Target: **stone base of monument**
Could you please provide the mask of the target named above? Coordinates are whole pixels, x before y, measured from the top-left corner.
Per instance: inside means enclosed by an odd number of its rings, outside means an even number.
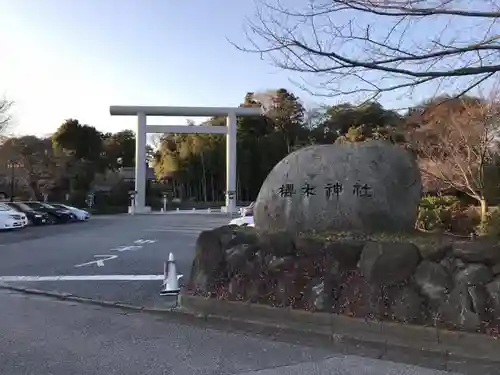
[[[284,308],[331,313],[375,321],[398,322],[449,330],[461,330],[499,336],[500,328],[500,243],[487,239],[467,240],[435,234],[412,233],[400,234],[376,234],[368,235],[333,232],[295,236],[286,232],[264,233],[250,227],[223,226],[200,234],[196,244],[196,255],[190,275],[188,286],[189,293],[219,299],[249,302]]]

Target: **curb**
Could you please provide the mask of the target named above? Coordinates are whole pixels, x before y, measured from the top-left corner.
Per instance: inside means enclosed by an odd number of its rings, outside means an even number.
[[[72,294],[0,284],[0,290],[6,290],[86,304],[106,307],[135,312],[162,315],[168,314],[172,317],[184,319],[187,324],[201,324],[204,328],[208,324],[215,328],[227,328],[279,337],[288,338],[299,343],[309,342],[317,344],[319,339],[322,347],[331,345],[340,353],[356,355],[388,360],[442,370],[461,372],[473,375],[479,373],[500,374],[500,341],[486,335],[441,330],[434,327],[426,327],[388,322],[377,322],[325,313],[315,313],[287,308],[277,308],[245,302],[226,301],[196,296],[181,294],[179,307],[165,308],[152,308],[118,302],[79,297]]]
[[[222,318],[243,323],[263,325],[294,332],[300,334],[312,333],[336,342],[349,343],[373,344],[382,345],[386,351],[402,349],[450,358],[458,358],[481,361],[486,361],[494,363],[500,368],[500,340],[481,334],[451,331],[436,328],[388,322],[379,322],[326,313],[311,312],[286,308],[277,308],[245,302],[226,301],[203,297],[187,295],[181,295],[181,306],[189,311],[196,311],[206,318]]]
[[[139,311],[144,311],[144,308],[141,306],[131,305],[118,302],[114,302],[105,300],[100,300],[83,297],[76,296],[70,293],[65,293],[28,288],[18,287],[6,285],[0,285],[0,290],[6,290],[19,292],[27,294],[37,295],[55,298],[60,300],[71,301],[87,304],[96,305],[119,308],[128,310]],[[166,308],[165,311],[169,311]]]

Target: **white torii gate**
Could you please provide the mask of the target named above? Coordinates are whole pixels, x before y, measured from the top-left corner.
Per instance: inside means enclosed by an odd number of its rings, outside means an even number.
[[[237,116],[257,116],[262,113],[260,108],[232,107],[173,107],[151,106],[110,106],[110,114],[116,116],[137,116],[136,144],[135,187],[136,192],[135,201],[135,212],[149,212],[151,209],[145,205],[146,181],[146,133],[185,133],[208,134],[226,134],[226,209],[228,213],[236,212],[236,144]],[[199,117],[226,116],[226,126],[196,126],[162,125],[147,125],[147,116],[178,116]]]

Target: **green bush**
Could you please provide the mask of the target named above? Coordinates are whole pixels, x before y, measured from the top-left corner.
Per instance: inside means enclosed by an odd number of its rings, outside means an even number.
[[[477,210],[474,206],[467,205],[462,202],[455,196],[426,196],[422,198],[419,208],[419,212],[417,220],[417,228],[429,231],[438,232],[450,232],[463,235],[467,235],[476,230],[480,220]]]
[[[455,197],[441,196],[426,196],[422,198],[419,208],[419,212],[417,222],[417,226],[422,229],[430,231],[444,231],[449,229],[451,218],[451,212],[454,206],[460,203],[458,201]]]
[[[417,221],[417,227],[429,231],[451,231],[452,227],[453,217],[459,213],[462,209],[460,202],[455,196],[426,196],[422,198],[419,208],[419,211]]]

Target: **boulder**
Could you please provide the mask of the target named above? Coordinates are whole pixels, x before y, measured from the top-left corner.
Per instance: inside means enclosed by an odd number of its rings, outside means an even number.
[[[305,231],[343,230],[369,232],[384,231],[404,231],[414,229],[422,189],[420,171],[412,156],[402,148],[383,141],[366,141],[368,142],[336,145],[319,145],[307,147],[291,153],[276,165],[263,183],[254,207],[254,221],[257,229],[267,231],[287,230],[293,233]]]
[[[454,274],[460,270],[466,268],[466,263],[463,262],[460,258],[456,258],[452,255],[448,255],[439,262],[440,265],[450,274]]]
[[[500,263],[496,263],[498,264],[493,265],[491,268],[494,275],[499,275],[500,273]]]
[[[470,286],[470,288],[464,284],[458,284],[451,292],[441,306],[442,319],[445,324],[471,331],[478,331],[482,328],[486,315],[485,308],[487,304],[487,295],[483,287]]]
[[[259,237],[258,241],[260,250],[262,250],[263,254],[269,254],[278,257],[291,256],[296,254],[295,244],[294,239],[292,235],[286,232],[282,231],[283,232],[267,233],[262,233]]]
[[[500,262],[500,244],[497,240],[491,239],[480,239],[482,240],[470,241],[457,241],[453,246],[453,255],[456,257],[468,262],[491,264],[492,265]]]
[[[389,285],[401,282],[407,280],[412,275],[420,260],[419,250],[413,243],[393,242],[367,242],[362,250],[360,261],[360,268],[363,275],[369,281],[378,285]]]
[[[244,272],[244,270],[248,269],[248,263],[254,258],[255,254],[258,249],[256,245],[242,243],[225,250],[226,255],[225,256],[226,261],[230,275],[233,275]]]
[[[342,240],[328,243],[324,249],[326,255],[331,256],[336,260],[341,268],[347,270],[356,268],[360,258],[365,243],[361,241],[349,240]]]
[[[441,235],[437,242],[433,241],[426,241],[418,245],[422,259],[431,261],[436,262],[440,262],[446,255],[452,251],[452,243],[450,239]]]
[[[457,272],[454,278],[456,284],[463,284],[469,286],[485,285],[492,280],[493,276],[491,269],[486,266],[482,264],[470,264],[465,268]]]
[[[419,293],[411,287],[404,287],[397,292],[392,301],[392,315],[395,320],[405,323],[414,323],[421,322],[425,317],[423,300]]]
[[[228,282],[228,277],[226,259],[226,254],[221,242],[221,236],[227,236],[229,229],[217,229],[215,230],[205,231],[201,232],[197,239],[195,247],[195,257],[192,264],[190,276],[189,287],[197,292],[208,293],[217,293],[222,286]]]
[[[420,291],[427,299],[434,304],[440,304],[445,296],[453,287],[453,281],[451,275],[439,264],[429,261],[422,261],[417,268],[414,275],[414,280]]]
[[[362,318],[373,319],[383,314],[384,310],[383,302],[381,296],[381,288],[378,286],[371,283],[358,271],[351,271],[349,276],[341,286],[340,290],[340,294],[334,304],[333,308],[335,313]]]
[[[300,236],[301,237],[296,238],[294,242],[294,246],[296,251],[296,254],[300,256],[317,256],[323,252],[325,245],[325,241],[316,238]]]
[[[323,280],[319,279],[314,279],[308,286],[307,294],[306,309],[312,311],[327,311],[331,310],[332,305],[331,296],[327,292],[325,288],[325,284]]]
[[[485,286],[488,293],[491,303],[494,315],[496,319],[500,320],[500,276],[499,276]]]

